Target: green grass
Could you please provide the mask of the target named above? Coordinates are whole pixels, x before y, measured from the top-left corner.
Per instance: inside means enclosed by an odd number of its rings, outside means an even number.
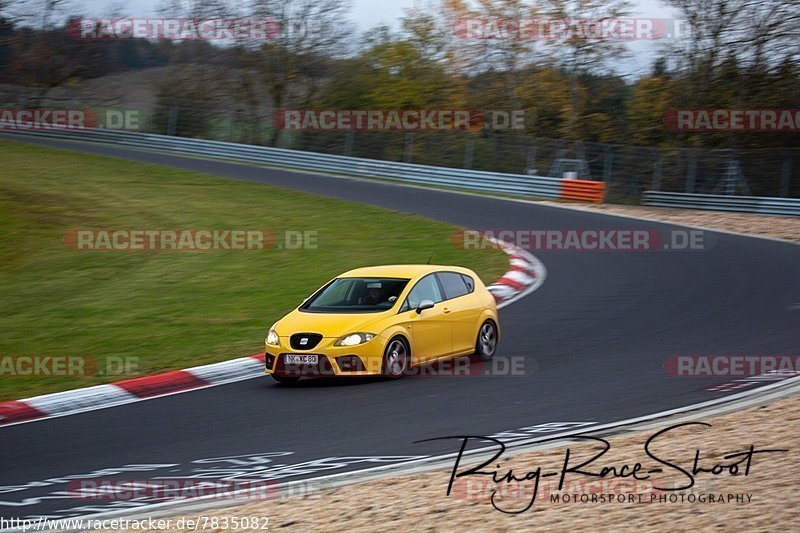
[[[327,280],[348,269],[373,264],[425,262],[435,248],[434,263],[457,264],[472,268],[488,283],[498,279],[507,268],[507,259],[501,251],[463,251],[451,245],[453,226],[410,215],[283,189],[223,179],[215,176],[9,142],[0,143],[0,356],[84,356],[102,361],[108,357],[138,358],[137,373],[125,376],[0,376],[0,401],[19,398],[240,357],[260,352],[267,328]],[[291,250],[190,252],[184,251],[70,251],[63,239],[71,229],[111,229],[267,229],[279,235],[286,230],[318,231],[318,249]]]

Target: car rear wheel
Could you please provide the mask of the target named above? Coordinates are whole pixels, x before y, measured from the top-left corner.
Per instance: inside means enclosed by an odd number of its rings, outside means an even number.
[[[498,339],[496,324],[488,319],[482,325],[479,331],[476,346],[476,353],[482,360],[487,361],[492,359],[496,351]]]
[[[299,377],[295,377],[279,376],[271,373],[272,378],[279,383],[286,385],[294,385],[298,383],[300,379]]]
[[[390,341],[386,348],[383,360],[383,375],[392,379],[396,379],[402,377],[408,370],[410,362],[410,356],[408,348],[405,342],[400,338],[396,337]]]

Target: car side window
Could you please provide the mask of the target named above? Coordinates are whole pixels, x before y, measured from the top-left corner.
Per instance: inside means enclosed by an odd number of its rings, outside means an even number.
[[[405,303],[401,310],[407,310],[416,309],[423,300],[432,300],[435,304],[444,300],[438,283],[434,274],[430,274],[420,280],[409,293]]]
[[[474,291],[475,285],[474,279],[469,276],[465,275],[461,275],[468,289],[469,293],[471,293]]]
[[[470,292],[464,280],[460,274],[449,272],[439,272],[437,275],[444,290],[446,299],[451,299],[466,295]]]

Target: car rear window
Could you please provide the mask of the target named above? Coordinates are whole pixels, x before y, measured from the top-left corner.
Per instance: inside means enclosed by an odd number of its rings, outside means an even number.
[[[437,275],[444,290],[446,299],[456,298],[467,294],[471,292],[460,274],[449,272],[439,272]]]
[[[464,275],[462,274],[461,276],[465,283],[470,293],[474,291],[475,284],[474,280],[470,276]]]

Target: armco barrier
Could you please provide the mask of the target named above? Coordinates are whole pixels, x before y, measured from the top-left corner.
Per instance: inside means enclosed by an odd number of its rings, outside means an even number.
[[[388,180],[416,184],[476,191],[481,191],[527,197],[559,199],[562,194],[564,179],[518,174],[510,174],[439,167],[375,160],[241,144],[123,131],[99,130],[53,130],[14,131],[10,133],[101,143],[178,154],[256,163],[270,166],[331,173]],[[595,201],[596,195],[590,195],[592,199],[586,201]]]
[[[800,199],[768,197],[733,196],[646,191],[643,196],[643,204],[650,206],[696,209],[735,212],[742,212],[771,215],[800,216]]]
[[[560,195],[560,200],[577,201],[593,203],[603,203],[605,188],[604,182],[586,180],[562,179],[562,189]]]

